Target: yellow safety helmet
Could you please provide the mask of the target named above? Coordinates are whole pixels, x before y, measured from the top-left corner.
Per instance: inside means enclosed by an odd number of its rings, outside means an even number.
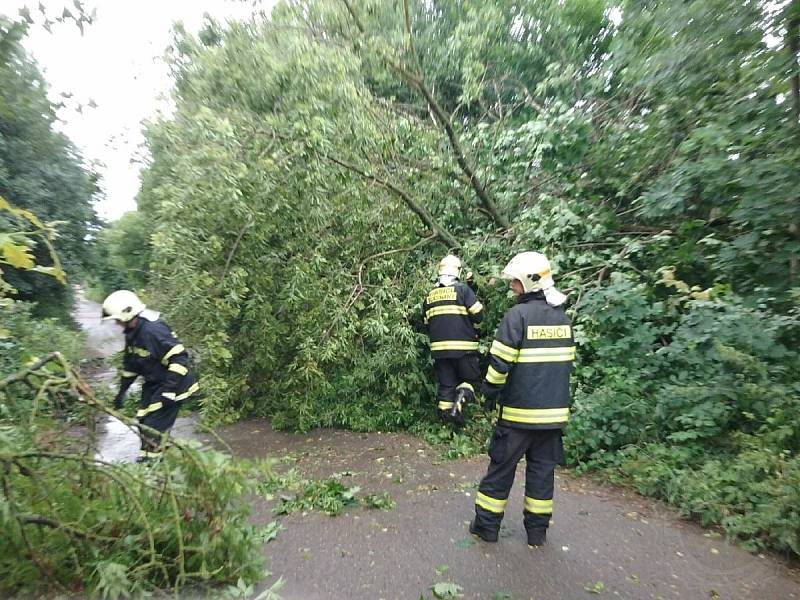
[[[102,320],[108,320],[112,319],[124,322],[129,321],[141,313],[146,307],[137,296],[136,294],[128,290],[118,290],[109,295],[104,301],[102,307]]]
[[[551,288],[554,284],[550,262],[544,255],[536,252],[523,252],[514,256],[502,271],[502,277],[509,280],[518,279],[522,284],[525,293]]]
[[[454,255],[447,255],[439,262],[438,269],[438,276],[447,275],[457,278],[459,277],[462,265],[460,259]]]

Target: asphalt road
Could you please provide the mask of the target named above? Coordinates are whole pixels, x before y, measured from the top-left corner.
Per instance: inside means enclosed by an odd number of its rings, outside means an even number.
[[[347,486],[360,486],[360,495],[387,492],[397,505],[388,512],[357,506],[334,518],[314,511],[277,518],[271,513],[275,503],[252,498],[255,520],[264,523],[280,518],[282,527],[277,538],[263,547],[273,576],[262,585],[264,589],[280,575],[286,583],[280,593],[285,600],[406,600],[433,599],[433,585],[450,583],[466,599],[509,600],[550,600],[592,598],[651,599],[800,600],[800,573],[777,557],[751,554],[728,542],[718,533],[681,520],[671,508],[618,487],[558,472],[554,517],[546,547],[528,549],[522,523],[523,471],[519,468],[498,544],[486,544],[469,535],[466,528],[473,513],[475,488],[486,467],[486,458],[443,462],[435,449],[408,434],[363,434],[327,429],[304,435],[273,431],[267,421],[247,421],[222,428],[218,431],[238,457],[290,457],[289,463],[310,478],[327,478],[337,474]],[[80,298],[74,317],[87,332],[87,358],[106,357],[122,348],[123,342],[118,326],[100,321],[100,305]],[[132,460],[139,448],[136,434],[113,419],[106,424],[99,454],[107,460]],[[193,438],[191,417],[180,417],[173,435]],[[112,371],[103,379],[113,386]]]
[[[519,468],[498,544],[487,544],[469,535],[466,528],[473,513],[475,486],[485,470],[487,458],[442,462],[436,451],[417,438],[404,434],[363,434],[325,429],[303,436],[273,431],[266,421],[246,421],[218,431],[238,456],[291,456],[293,465],[307,477],[326,478],[338,473],[345,485],[361,487],[360,494],[388,492],[397,504],[389,512],[357,506],[334,518],[313,511],[281,517],[284,528],[265,548],[271,571],[286,580],[281,595],[285,600],[434,598],[432,585],[449,582],[458,585],[464,598],[497,600],[599,598],[652,599],[800,599],[800,575],[775,557],[751,554],[727,542],[717,531],[706,531],[679,518],[671,508],[621,488],[559,472],[553,522],[546,547],[529,549],[522,524],[523,468]],[[255,507],[260,522],[273,520],[269,505],[256,502]]]

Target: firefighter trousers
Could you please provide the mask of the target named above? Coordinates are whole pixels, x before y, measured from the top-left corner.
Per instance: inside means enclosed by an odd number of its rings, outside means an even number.
[[[524,429],[498,425],[494,429],[488,452],[490,461],[487,473],[480,483],[475,506],[477,527],[486,531],[497,532],[502,521],[518,463],[522,457],[526,457],[526,473],[523,518],[525,527],[529,534],[536,531],[546,531],[553,511],[554,474],[556,464],[564,463],[561,429]]]
[[[142,390],[142,398],[140,406],[147,407],[151,406],[155,403],[162,404],[159,408],[142,416],[138,417],[138,422],[146,427],[139,427],[139,434],[141,443],[139,456],[140,460],[158,457],[163,450],[163,444],[170,430],[174,424],[180,409],[181,402],[169,401],[162,398],[160,393],[161,385],[154,385],[146,383]],[[151,431],[147,428],[153,429],[157,432]]]
[[[469,383],[474,394],[481,377],[479,356],[476,351],[457,358],[438,358],[434,360],[434,367],[436,374],[438,386],[437,391],[438,409],[440,413],[448,413],[452,406],[456,396],[456,388],[463,383]]]

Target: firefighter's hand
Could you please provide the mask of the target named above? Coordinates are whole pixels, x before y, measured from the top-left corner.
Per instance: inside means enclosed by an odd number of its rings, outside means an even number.
[[[490,412],[494,410],[496,406],[496,400],[499,390],[490,385],[484,381],[481,386],[480,392],[483,397],[483,411]]]
[[[473,292],[478,293],[478,286],[474,279],[474,275],[472,271],[468,271],[465,276],[465,281],[467,285]]]
[[[113,405],[116,410],[119,410],[124,406],[125,392],[123,391],[118,392],[113,401]]]

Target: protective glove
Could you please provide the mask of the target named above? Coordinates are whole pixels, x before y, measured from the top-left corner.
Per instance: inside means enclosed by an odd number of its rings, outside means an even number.
[[[115,397],[113,401],[113,405],[116,410],[120,410],[123,406],[126,392],[122,390],[120,390]]]
[[[478,292],[478,286],[474,279],[474,275],[472,271],[467,271],[465,278],[465,282],[472,291],[477,294]]]
[[[492,386],[485,381],[481,383],[480,392],[483,397],[483,410],[486,412],[491,412],[495,410],[497,397],[499,393],[499,389]]]
[[[133,383],[136,378],[135,376],[131,377],[122,377],[119,390],[113,401],[114,408],[118,410],[121,409],[124,403],[124,400],[126,393]]]

